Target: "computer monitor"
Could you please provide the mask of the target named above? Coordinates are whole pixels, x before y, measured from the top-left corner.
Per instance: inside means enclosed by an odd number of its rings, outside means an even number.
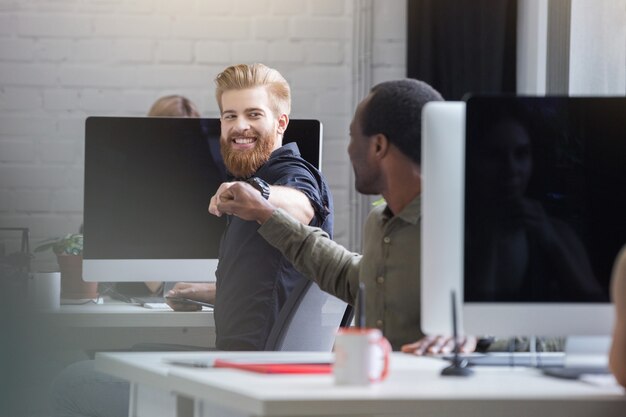
[[[425,105],[422,112],[422,228],[421,271],[421,319],[422,331],[427,334],[452,334],[452,321],[450,301],[451,291],[455,290],[457,303],[460,305],[462,291],[462,224],[463,218],[462,205],[464,166],[465,102],[432,102]],[[459,328],[462,329],[462,317],[459,317]]]
[[[613,309],[609,302],[609,283],[612,264],[620,248],[626,241],[626,97],[546,97],[476,96],[467,99],[465,157],[463,282],[464,294],[463,316],[465,332],[473,334],[558,336],[581,335],[609,335],[613,325]]]
[[[220,240],[226,224],[226,217],[218,218],[208,213],[209,200],[221,183],[226,180],[226,171],[219,151],[220,119],[202,118],[90,117],[86,121],[85,146],[84,225],[83,279],[87,281],[214,281]],[[304,159],[319,168],[321,159],[322,127],[318,120],[290,120],[283,143],[296,141]]]

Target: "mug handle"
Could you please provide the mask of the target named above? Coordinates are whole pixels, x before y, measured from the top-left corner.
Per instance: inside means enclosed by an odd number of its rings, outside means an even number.
[[[370,382],[378,382],[382,381],[387,377],[389,369],[389,362],[390,356],[392,349],[390,343],[387,338],[383,336],[378,341],[371,343],[378,346],[382,350],[384,363],[383,364],[383,369],[378,377],[370,377]]]

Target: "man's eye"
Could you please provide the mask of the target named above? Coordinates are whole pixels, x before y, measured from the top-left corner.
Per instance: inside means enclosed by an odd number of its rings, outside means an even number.
[[[261,113],[255,112],[253,112],[249,114],[249,117],[256,118],[261,117]]]
[[[236,117],[233,115],[223,115],[222,118],[224,120],[232,120]]]

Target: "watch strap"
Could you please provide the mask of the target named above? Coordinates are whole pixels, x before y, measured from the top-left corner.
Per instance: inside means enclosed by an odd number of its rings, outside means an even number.
[[[251,177],[246,180],[247,183],[251,185],[261,193],[261,194],[266,200],[269,199],[270,191],[270,187],[268,183],[262,179],[258,177]]]

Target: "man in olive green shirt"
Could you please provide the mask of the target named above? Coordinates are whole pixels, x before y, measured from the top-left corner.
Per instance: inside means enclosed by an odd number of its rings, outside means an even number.
[[[355,174],[355,187],[361,194],[382,195],[387,203],[374,208],[364,226],[363,255],[353,253],[331,240],[322,230],[303,225],[282,210],[274,207],[249,185],[242,182],[234,183],[213,200],[210,210],[214,215],[233,214],[246,220],[255,220],[262,224],[258,232],[271,244],[276,247],[305,275],[316,281],[322,289],[353,305],[356,301],[360,282],[365,284],[366,326],[380,328],[395,350],[422,337],[420,317],[420,300],[421,154],[421,109],[427,102],[443,100],[440,94],[427,84],[416,80],[405,79],[377,84],[357,108],[350,129],[350,142],[348,150]]]

